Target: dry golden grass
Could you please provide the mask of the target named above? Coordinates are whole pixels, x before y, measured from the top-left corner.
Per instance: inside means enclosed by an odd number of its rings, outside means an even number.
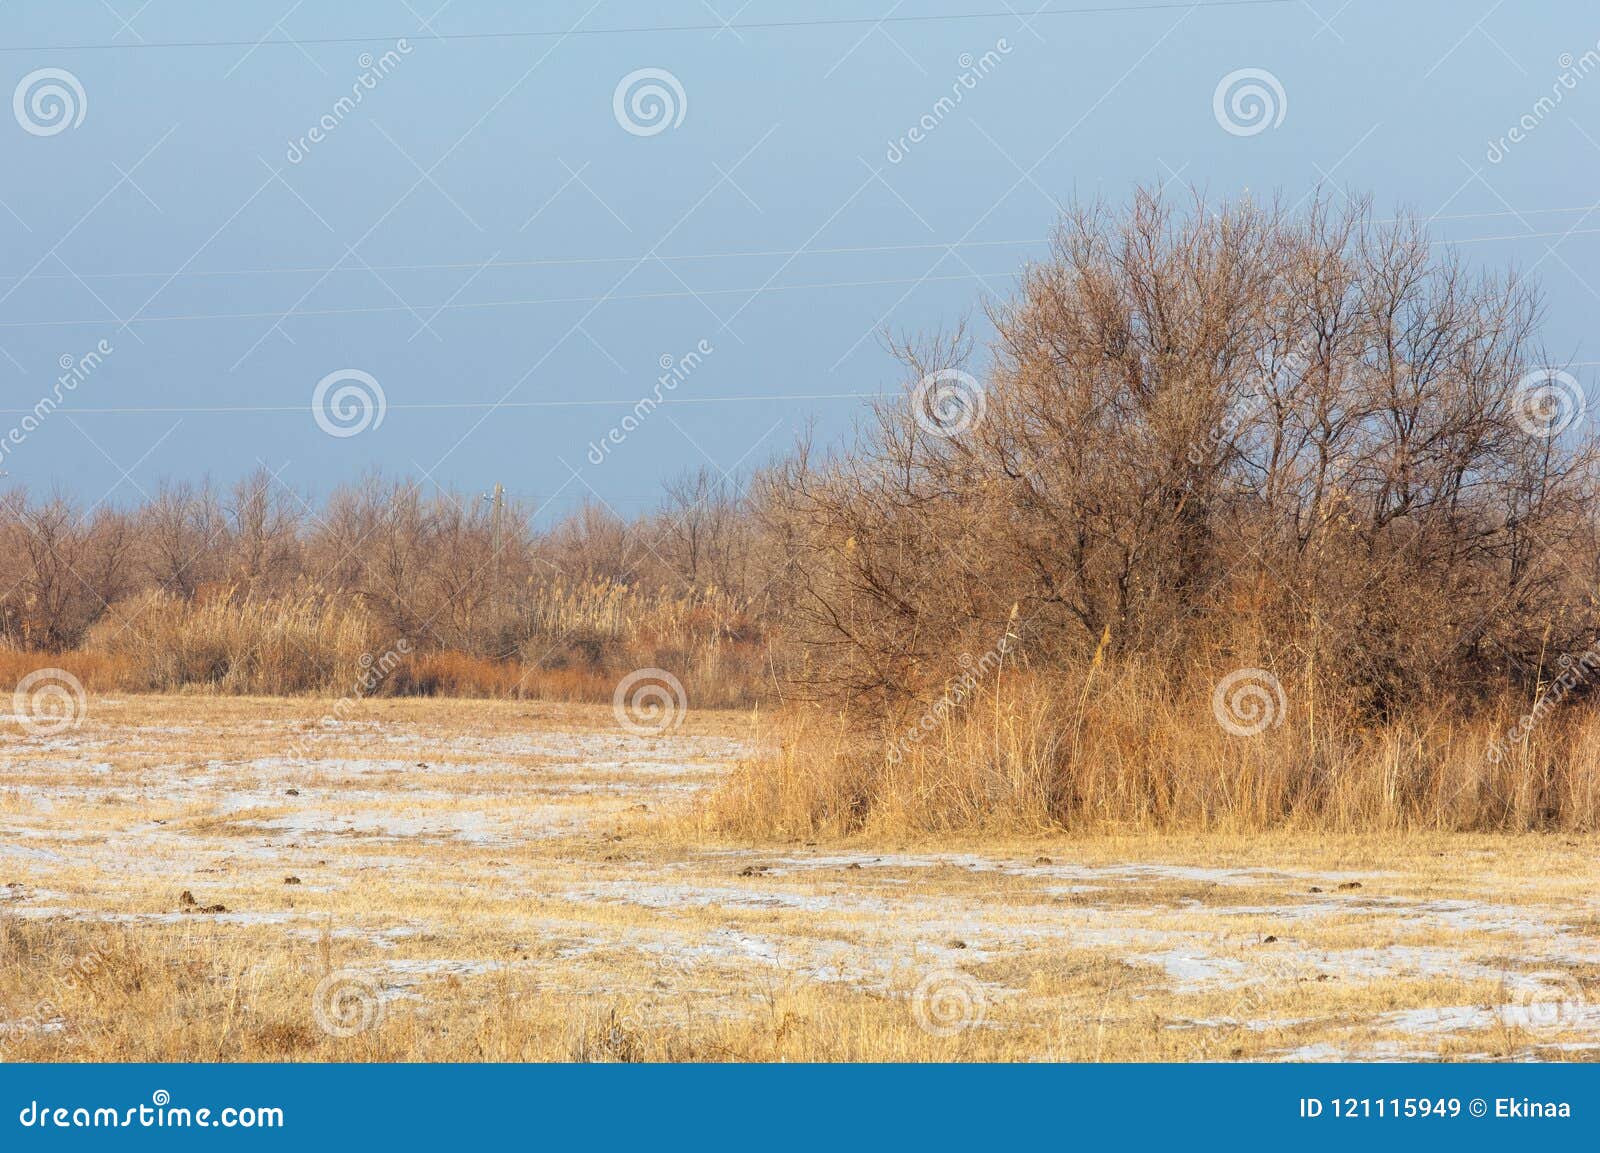
[[[39,667],[66,668],[93,690],[200,691],[250,695],[345,694],[383,694],[608,701],[620,677],[637,668],[664,667],[692,689],[695,700],[706,706],[749,704],[764,673],[765,645],[760,629],[739,599],[713,587],[677,592],[637,588],[602,580],[573,584],[557,581],[527,589],[515,605],[506,605],[495,656],[446,646],[434,620],[413,620],[411,636],[404,625],[386,624],[362,597],[305,581],[289,591],[264,596],[222,586],[188,601],[153,589],[119,602],[91,629],[81,648],[67,652],[24,652],[0,647],[0,679],[12,683]],[[365,685],[374,664],[383,665],[383,677]]]
[[[987,832],[1172,830],[1244,832],[1279,828],[1314,832],[1600,830],[1600,719],[1591,703],[1573,702],[1549,712],[1524,740],[1505,743],[1505,735],[1531,703],[1480,706],[1467,716],[1452,707],[1420,708],[1389,722],[1367,722],[1327,701],[1315,712],[1303,700],[1269,705],[1276,717],[1255,735],[1237,735],[1217,722],[1208,679],[1173,687],[1135,667],[1097,669],[1094,677],[1008,675],[1000,688],[951,708],[900,721],[887,740],[869,741],[827,714],[805,714],[785,731],[778,756],[741,764],[709,805],[710,825],[730,835],[891,836]],[[1489,747],[1498,740],[1506,747],[1497,761]]]
[[[119,687],[151,691],[197,685],[231,693],[290,694],[347,687],[360,675],[360,659],[391,646],[381,641],[379,628],[352,594],[328,595],[309,585],[288,596],[265,599],[235,597],[230,590],[193,602],[152,591],[121,604],[92,630],[85,646],[88,653],[116,658],[128,672]]]
[[[138,680],[137,670],[127,658],[103,653],[72,652],[51,654],[19,651],[0,646],[0,688],[9,689],[29,674],[43,667],[62,668],[69,672],[91,691],[107,691],[126,687]]]
[[[1589,1059],[1600,1053],[1600,907],[1595,898],[1597,838],[1577,835],[1126,832],[727,837],[702,818],[706,791],[768,746],[765,727],[749,714],[691,710],[681,731],[649,738],[620,731],[609,709],[535,702],[369,699],[325,725],[326,700],[93,695],[82,727],[48,738],[9,731],[0,759],[0,1055],[15,1060],[763,1060],[1298,1059],[1324,1056]]]

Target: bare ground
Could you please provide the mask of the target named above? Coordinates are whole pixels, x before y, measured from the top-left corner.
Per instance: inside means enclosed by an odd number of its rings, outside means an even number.
[[[327,701],[96,696],[79,728],[41,738],[0,717],[0,1059],[1453,1059],[1593,1059],[1600,1054],[1600,838],[1557,836],[1054,837],[1001,843],[728,845],[695,832],[696,798],[763,739],[756,717],[696,711],[679,732],[650,738],[622,731],[608,709],[523,702],[369,700],[326,724]]]

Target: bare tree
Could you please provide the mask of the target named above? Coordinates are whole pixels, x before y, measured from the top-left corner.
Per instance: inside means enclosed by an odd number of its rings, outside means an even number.
[[[186,599],[192,598],[200,586],[221,576],[221,548],[228,526],[208,483],[197,487],[186,482],[161,482],[152,501],[141,510],[137,531],[144,548],[146,572],[157,587]]]
[[[297,502],[265,466],[260,466],[234,487],[227,511],[231,526],[229,541],[230,564],[229,577],[244,595],[281,587],[298,572],[299,514]]]
[[[1309,676],[1336,680],[1380,711],[1445,679],[1454,690],[1509,666],[1533,671],[1544,647],[1586,647],[1600,622],[1574,573],[1587,567],[1595,458],[1592,437],[1529,435],[1518,381],[1542,360],[1536,341],[1537,295],[1512,275],[1473,275],[1413,222],[1378,223],[1368,203],[1315,204],[1300,217],[1246,200],[1215,206],[1141,193],[1124,213],[1083,205],[1064,218],[1047,259],[1026,269],[1017,296],[995,308],[987,381],[977,387],[964,334],[897,345],[913,382],[905,402],[884,404],[849,452],[820,463],[798,457],[783,475],[767,513],[787,536],[794,602],[784,621],[807,655],[802,677],[854,706],[889,707],[949,675],[952,653],[983,651],[1019,620],[1030,661],[1081,661],[1100,648],[1175,665],[1196,652],[1249,650],[1303,662]],[[944,387],[966,388],[970,420],[936,410]]]

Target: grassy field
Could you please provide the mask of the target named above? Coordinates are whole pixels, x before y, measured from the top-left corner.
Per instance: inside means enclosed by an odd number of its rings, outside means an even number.
[[[0,1058],[7,1060],[1288,1060],[1392,1058],[1593,1060],[1600,1052],[1600,837],[1573,834],[1368,836],[1304,833],[735,842],[715,832],[709,801],[734,763],[771,754],[764,716],[696,709],[677,732],[643,737],[621,727],[609,708],[521,701],[361,700],[326,724],[327,700],[94,694],[79,726],[46,736],[0,721]]]

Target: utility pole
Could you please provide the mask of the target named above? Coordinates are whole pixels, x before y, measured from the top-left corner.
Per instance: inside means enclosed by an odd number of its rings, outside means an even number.
[[[492,502],[491,527],[492,555],[491,565],[492,571],[492,584],[490,602],[490,612],[493,626],[497,631],[501,622],[500,604],[501,582],[501,551],[503,546],[502,527],[502,514],[504,499],[503,484],[496,482],[490,498]]]

